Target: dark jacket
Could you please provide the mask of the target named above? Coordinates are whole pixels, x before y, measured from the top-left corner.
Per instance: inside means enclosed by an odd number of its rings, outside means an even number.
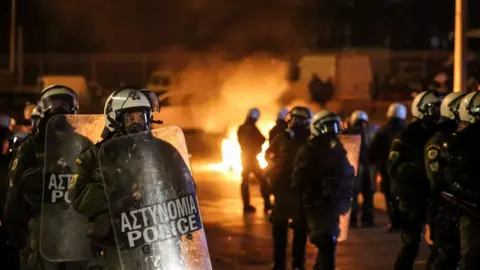
[[[9,240],[9,244],[18,248],[22,248],[25,246],[29,230],[28,227],[29,219],[40,216],[41,206],[44,159],[44,139],[38,133],[29,137],[17,150],[16,156],[11,163],[8,176],[8,185],[9,185],[4,211],[3,221],[6,228]]]
[[[436,126],[426,126],[420,119],[409,124],[406,129],[398,137],[393,140],[387,166],[388,172],[391,178],[392,184],[392,193],[400,198],[400,202],[403,207],[403,211],[414,210],[419,214],[423,215],[429,197],[430,185],[425,171],[424,148],[428,141],[436,132]]]
[[[300,193],[298,189],[293,187],[292,184],[291,177],[294,167],[295,158],[299,148],[307,141],[309,134],[308,132],[300,132],[296,133],[291,130],[284,130],[283,132],[276,136],[269,148],[267,149],[266,154],[269,158],[269,167],[267,175],[269,176],[271,182],[273,193],[275,197],[275,206],[272,215],[272,220],[278,219],[287,220],[290,218],[298,218],[302,209],[302,201]]]
[[[388,177],[387,169],[387,165],[386,167],[391,145],[394,138],[399,135],[402,131],[406,129],[407,125],[404,121],[396,118],[391,118],[388,122],[379,129],[374,137],[369,149],[368,154],[368,159],[370,163],[375,165],[377,170],[381,175],[383,180]]]
[[[269,142],[271,145],[275,137],[283,132],[288,128],[288,123],[283,120],[278,120],[277,119],[276,124],[269,132]]]
[[[240,126],[237,132],[237,136],[241,149],[243,156],[254,157],[259,154],[262,150],[262,146],[266,139],[262,134],[253,121],[247,120],[244,124]]]
[[[354,169],[348,161],[346,151],[338,137],[333,135],[323,135],[314,138],[303,145],[299,150],[296,157],[294,170],[292,176],[293,185],[300,189],[310,218],[311,230],[328,232],[333,235],[338,235],[339,231],[338,226],[340,215],[344,214],[349,210],[352,199],[354,187]]]

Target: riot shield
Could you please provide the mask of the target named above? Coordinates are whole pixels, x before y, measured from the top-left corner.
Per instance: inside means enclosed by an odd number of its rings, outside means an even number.
[[[361,139],[361,135],[340,135],[339,138],[347,152],[347,157],[350,163],[354,168],[355,172],[355,176],[358,172],[359,160],[360,153]],[[347,240],[348,236],[348,232],[350,219],[351,209],[345,214],[341,215],[339,224],[340,232],[339,236],[337,240],[340,242]]]
[[[93,254],[89,241],[86,236],[85,227],[87,220],[71,208],[68,193],[68,187],[73,176],[77,171],[75,160],[81,152],[99,140],[104,126],[103,115],[59,115],[50,119],[46,126],[43,185],[42,206],[40,224],[40,252],[45,259],[52,262],[61,262],[84,261],[89,260]]]
[[[170,269],[212,269],[195,190],[195,185],[189,167],[185,140],[180,128],[171,126],[155,130],[149,133],[143,133],[111,139],[103,144],[99,153],[99,158],[116,244],[119,265],[108,265],[109,268],[130,270],[145,269],[151,270]]]

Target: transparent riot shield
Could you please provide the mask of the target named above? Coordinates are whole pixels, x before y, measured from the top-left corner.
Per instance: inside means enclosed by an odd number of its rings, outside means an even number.
[[[103,144],[99,153],[99,157],[118,255],[118,265],[108,265],[109,269],[137,270],[142,269],[154,270],[167,269],[212,269],[195,189],[195,185],[189,168],[187,152],[184,136],[180,128],[171,126],[154,130],[150,133],[143,133],[111,139]]]
[[[340,135],[339,138],[347,152],[347,157],[350,163],[354,168],[355,172],[355,176],[357,175],[358,171],[360,151],[361,141],[361,135]],[[340,232],[339,236],[337,240],[341,242],[347,240],[348,236],[349,224],[350,220],[351,208],[345,215],[341,215],[339,224]]]
[[[99,140],[104,126],[103,115],[58,115],[49,120],[46,127],[44,163],[44,171],[42,205],[40,224],[40,252],[45,259],[52,262],[73,262],[89,260],[94,254],[89,241],[86,236],[85,226],[88,221],[72,209],[68,195],[68,188],[73,176],[77,173],[76,162],[77,156],[84,150]]]

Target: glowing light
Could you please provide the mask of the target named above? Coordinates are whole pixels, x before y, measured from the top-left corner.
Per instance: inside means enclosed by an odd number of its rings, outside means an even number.
[[[221,147],[222,155],[222,161],[219,163],[209,164],[208,168],[212,170],[219,171],[227,173],[228,172],[233,173],[235,177],[231,178],[239,181],[242,170],[241,149],[238,140],[236,132],[238,127],[230,128],[228,133],[227,138],[223,139]],[[269,165],[265,158],[265,151],[268,149],[269,145],[268,139],[262,146],[262,152],[257,155],[257,160],[259,164],[260,168],[264,169]],[[260,121],[257,125],[262,134],[267,137],[270,129],[275,125],[275,121]]]

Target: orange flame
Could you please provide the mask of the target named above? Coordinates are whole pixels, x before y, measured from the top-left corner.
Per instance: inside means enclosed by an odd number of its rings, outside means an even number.
[[[237,136],[237,128],[230,128],[228,133],[227,138],[223,139],[221,147],[222,155],[222,161],[219,163],[209,164],[209,169],[217,171],[226,172],[224,173],[230,172],[233,174],[232,179],[236,180],[240,180],[242,169],[241,155],[241,151]],[[268,139],[262,146],[262,152],[257,155],[257,158],[260,168],[264,169],[269,165],[265,158],[265,151],[268,149],[269,145]],[[271,128],[275,125],[275,121],[260,121],[257,125],[262,134],[266,137],[268,137],[268,133]]]

